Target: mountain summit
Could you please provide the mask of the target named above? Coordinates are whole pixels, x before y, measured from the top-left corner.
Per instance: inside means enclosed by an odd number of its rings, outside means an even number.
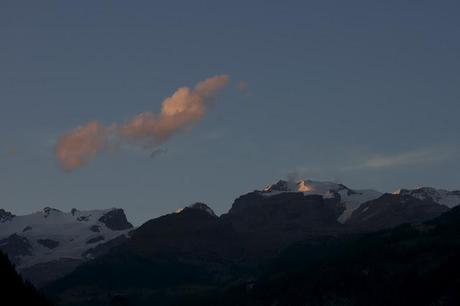
[[[217,216],[211,208],[207,205],[203,203],[199,202],[192,204],[183,208],[178,209],[177,208],[176,213],[180,213],[184,211],[185,210],[191,210],[189,209],[196,210],[200,210],[205,212],[214,217],[218,217]]]
[[[280,180],[277,183],[266,186],[261,192],[262,195],[269,196],[287,192],[300,192],[306,195],[319,195],[326,199],[337,199],[342,204],[343,209],[337,220],[341,223],[345,223],[349,219],[353,212],[355,210],[363,203],[380,197],[383,193],[373,190],[357,190],[351,189],[342,184],[324,181],[325,182],[309,180],[290,181]]]
[[[460,191],[450,191],[442,189],[437,189],[430,187],[420,187],[415,189],[401,189],[395,192],[395,194],[405,195],[409,195],[418,199],[423,200],[430,200],[439,204],[446,206],[450,208],[454,207],[460,204]]]

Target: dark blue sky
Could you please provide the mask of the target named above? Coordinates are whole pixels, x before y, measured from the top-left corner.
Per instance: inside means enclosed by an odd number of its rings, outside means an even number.
[[[460,190],[460,5],[457,1],[133,1],[0,1],[0,207],[22,214],[50,205],[63,210],[118,206],[124,208],[136,224],[196,201],[208,202],[219,214],[226,211],[236,196],[296,172],[304,178],[338,180],[353,188],[373,188],[385,191],[421,184]],[[106,124],[123,121],[141,112],[159,110],[163,99],[182,86],[192,86],[199,81],[218,74],[230,74],[231,83],[203,119],[188,132],[176,135],[163,145],[163,152],[152,159],[147,151],[127,146],[112,154],[101,154],[91,163],[70,173],[61,171],[54,155],[54,146],[59,135],[91,120],[98,120]],[[235,89],[241,80],[248,84],[245,93]]]

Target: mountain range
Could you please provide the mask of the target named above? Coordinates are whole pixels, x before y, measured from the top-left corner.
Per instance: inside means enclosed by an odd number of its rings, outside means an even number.
[[[26,216],[17,216],[2,210],[0,214],[0,248],[9,255],[23,276],[44,289],[58,305],[109,305],[123,301],[136,305],[173,305],[182,303],[182,297],[186,302],[192,296],[225,296],[230,287],[242,295],[241,286],[252,286],[262,271],[274,261],[285,259],[298,244],[318,247],[323,252],[323,246],[331,241],[354,241],[358,237],[407,224],[418,226],[417,231],[428,227],[424,223],[449,213],[451,209],[460,204],[460,192],[430,188],[402,189],[393,193],[383,193],[372,190],[355,190],[338,183],[303,180],[295,182],[282,180],[236,198],[227,214],[218,216],[205,203],[195,203],[177,211],[148,221],[134,229],[120,209],[81,212],[76,210],[66,213],[51,208]]]

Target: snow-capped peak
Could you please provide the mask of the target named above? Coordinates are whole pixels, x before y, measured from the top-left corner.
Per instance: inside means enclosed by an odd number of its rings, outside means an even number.
[[[264,193],[273,195],[277,193],[284,192],[301,192],[305,194],[314,194],[333,197],[332,196],[331,192],[337,192],[341,190],[349,190],[346,186],[336,183],[324,181],[303,180],[295,181],[291,181],[279,180],[277,183],[266,186],[262,191]]]
[[[442,189],[438,189],[430,187],[419,187],[415,189],[400,189],[392,193],[395,194],[408,195],[421,200],[430,200],[441,205],[447,206],[447,207],[451,208],[455,206],[460,205],[460,191],[450,191]]]
[[[339,216],[338,221],[343,223],[351,216],[352,212],[356,209],[363,203],[380,197],[383,194],[374,190],[353,190],[347,187],[343,184],[325,181],[302,180],[296,181],[289,181],[281,180],[274,184],[268,185],[260,192],[263,196],[270,196],[287,192],[301,192],[305,195],[320,195],[324,198],[339,198],[340,202],[346,207],[343,213]]]
[[[70,212],[65,212],[47,206],[43,210],[27,215],[15,216],[1,209],[0,214],[0,248],[9,250],[18,251],[8,247],[20,240],[23,247],[22,252],[9,254],[20,269],[39,263],[47,262],[63,258],[82,259],[83,252],[99,244],[128,233],[132,229],[132,225],[126,220],[123,210],[114,208],[101,210],[80,211],[75,209]]]
[[[46,218],[52,214],[63,214],[63,212],[55,208],[49,207],[45,207],[42,212],[44,217]]]

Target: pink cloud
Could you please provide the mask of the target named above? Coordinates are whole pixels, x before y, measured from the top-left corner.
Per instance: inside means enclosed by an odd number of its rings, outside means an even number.
[[[218,75],[199,82],[194,88],[182,87],[178,89],[169,97],[163,101],[161,111],[158,115],[151,112],[143,112],[128,120],[120,127],[113,123],[110,127],[105,127],[96,121],[92,121],[61,136],[56,145],[55,152],[61,166],[66,171],[71,171],[89,162],[100,152],[115,147],[110,141],[117,138],[116,143],[126,141],[153,144],[161,143],[167,140],[174,134],[189,128],[202,119],[209,107],[213,102],[218,92],[228,84],[230,78],[226,75]]]

